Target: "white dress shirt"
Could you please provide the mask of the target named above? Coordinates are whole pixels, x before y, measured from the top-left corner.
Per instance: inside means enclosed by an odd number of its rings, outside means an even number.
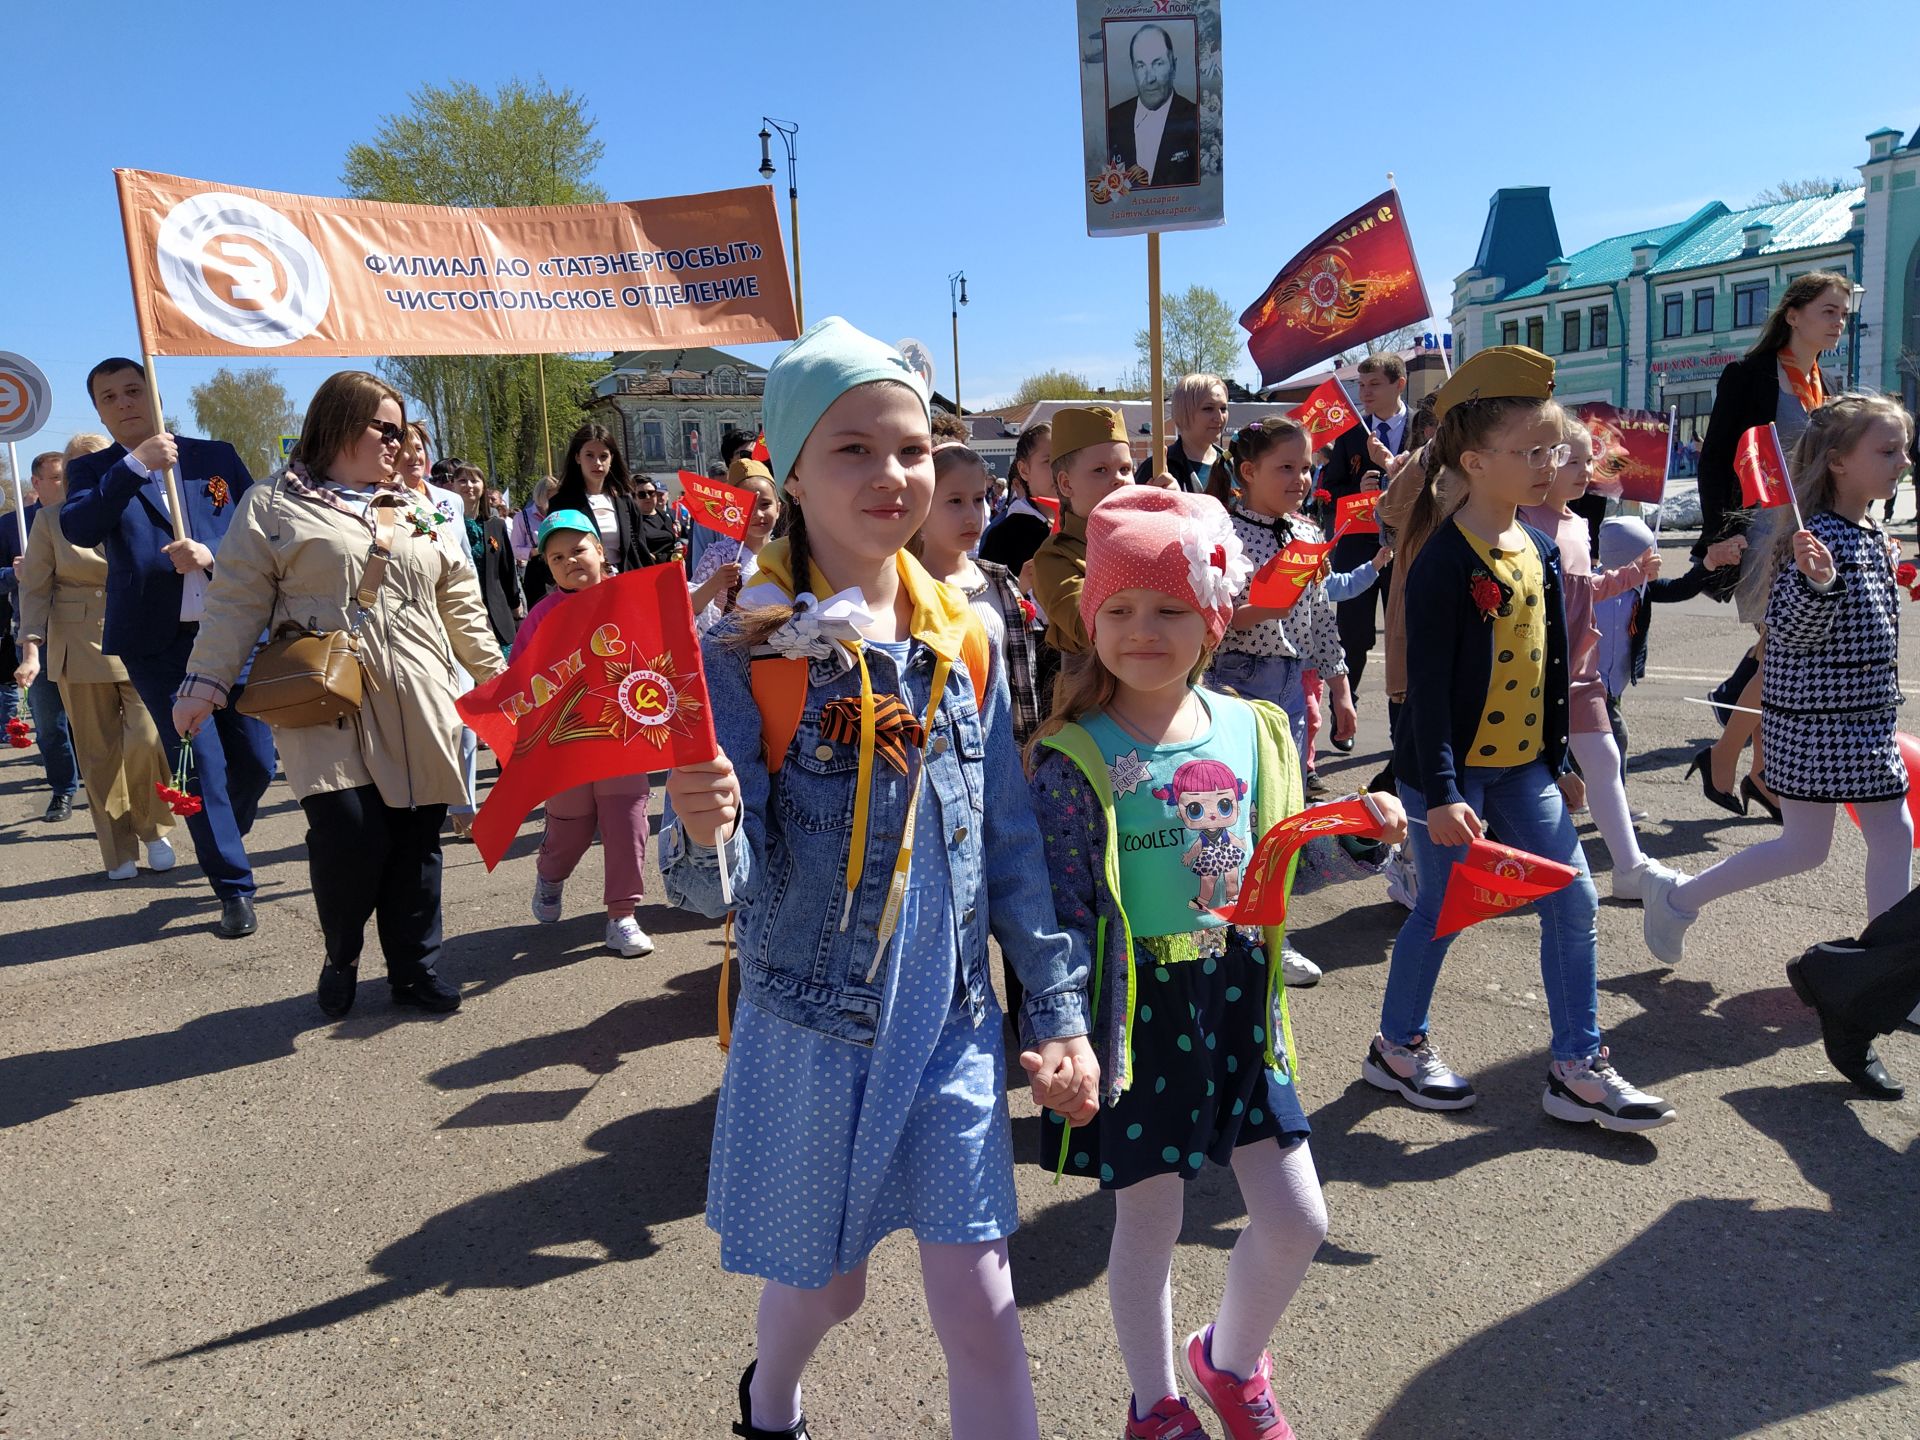
[[[1136,106],[1134,129],[1137,163],[1147,171],[1149,184],[1154,180],[1154,171],[1171,107],[1171,90],[1168,99],[1158,110],[1149,110],[1143,102]]]
[[[179,619],[183,623],[197,623],[204,619],[206,594],[210,581],[210,571],[196,570],[183,575],[183,592]],[[193,540],[190,517],[187,513],[173,517],[172,494],[162,483],[163,504],[172,518],[177,519],[176,535]],[[152,477],[153,472],[129,452],[123,458],[128,468],[144,482]],[[182,487],[186,482],[179,474],[176,466],[176,485]]]
[[[1370,432],[1379,437],[1390,453],[1399,454],[1409,418],[1407,407],[1401,402],[1393,416],[1383,421],[1369,413],[1366,417],[1366,423]],[[1382,425],[1386,428],[1382,434]]]

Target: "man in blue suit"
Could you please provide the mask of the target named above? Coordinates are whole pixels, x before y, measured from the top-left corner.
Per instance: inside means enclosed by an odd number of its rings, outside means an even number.
[[[66,537],[78,546],[106,545],[108,575],[103,650],[120,658],[151,714],[175,766],[179,764],[180,738],[171,721],[173,700],[197,635],[216,551],[251,477],[230,443],[177,437],[156,429],[142,367],[130,358],[112,357],[95,366],[86,379],[90,397],[114,444],[104,451],[76,458],[68,467],[68,497],[61,514]],[[223,907],[216,933],[230,939],[253,933],[255,880],[243,841],[277,764],[271,733],[266,725],[238,713],[239,687],[194,738],[193,757],[203,808],[186,822],[200,863]],[[177,540],[162,472],[174,466],[189,537]]]

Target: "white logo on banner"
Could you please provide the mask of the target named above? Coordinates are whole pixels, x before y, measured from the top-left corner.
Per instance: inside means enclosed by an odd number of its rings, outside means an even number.
[[[253,198],[218,191],[193,197],[172,208],[159,228],[158,264],[169,293],[184,312],[211,335],[259,350],[291,344],[312,333],[325,317],[331,298],[330,280],[319,253],[310,240],[280,213]]]

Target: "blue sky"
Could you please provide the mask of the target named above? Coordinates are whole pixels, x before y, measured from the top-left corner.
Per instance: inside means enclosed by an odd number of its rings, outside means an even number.
[[[342,156],[421,84],[537,77],[584,93],[608,150],[596,179],[617,200],[753,184],[762,113],[799,121],[803,259],[808,315],[842,313],[882,338],[926,340],[951,394],[947,274],[965,269],[972,302],[961,316],[963,397],[970,407],[1005,395],[1029,372],[1063,366],[1108,384],[1133,362],[1132,334],[1145,320],[1144,240],[1086,238],[1078,178],[1077,81],[1071,0],[935,5],[918,0],[542,7],[497,2],[298,6],[15,0],[0,111],[10,143],[0,235],[0,342],[45,368],[56,392],[47,445],[95,422],[80,385],[93,359],[137,348],[111,171],[122,165],[282,191],[338,195]],[[1685,215],[1711,198],[1739,204],[1781,177],[1853,174],[1873,128],[1920,126],[1920,32],[1910,0],[1862,0],[1827,20],[1797,0],[1395,6],[1225,0],[1226,226],[1164,239],[1166,288],[1205,282],[1244,307],[1299,245],[1396,175],[1435,304],[1445,309],[1453,275],[1472,262],[1491,193],[1502,185],[1550,184],[1565,246]],[[188,388],[224,361],[168,359],[159,368],[169,410],[189,419]],[[297,404],[341,361],[306,360],[277,365]],[[156,77],[148,105],[126,86],[137,72]]]

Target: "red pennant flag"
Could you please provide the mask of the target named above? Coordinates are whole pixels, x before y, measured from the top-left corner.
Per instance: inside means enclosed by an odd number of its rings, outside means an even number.
[[[1296,852],[1316,837],[1350,834],[1378,836],[1381,832],[1380,818],[1363,798],[1317,805],[1303,810],[1273,825],[1261,839],[1244,871],[1241,888],[1231,908],[1213,908],[1213,913],[1235,925],[1274,926],[1285,922],[1287,898],[1286,880],[1289,864]]]
[[[758,433],[750,453],[750,458],[763,464],[770,464],[770,453],[766,444],[764,432]]]
[[[1744,506],[1770,508],[1794,503],[1788,467],[1775,430],[1770,424],[1746,429],[1737,443],[1734,467],[1740,479]]]
[[[1466,859],[1453,864],[1433,938],[1440,939],[1478,922],[1519,909],[1572,883],[1579,873],[1572,867],[1483,839],[1471,842]]]
[[[1302,403],[1289,412],[1287,417],[1297,422],[1306,430],[1310,450],[1318,450],[1358,423],[1358,411],[1337,377],[1331,377],[1312,391]]]
[[[1920,601],[1920,567],[1910,561],[1903,561],[1896,567],[1895,578],[1898,586],[1907,590],[1911,600]]]
[[[1335,507],[1335,536],[1347,533],[1364,534],[1380,534],[1380,528],[1376,514],[1378,505],[1384,492],[1376,490],[1359,492],[1339,498]]]
[[[1576,413],[1587,429],[1593,442],[1593,482],[1596,488],[1616,491],[1623,500],[1660,505],[1669,473],[1670,427],[1667,415],[1651,411],[1622,409],[1604,402],[1590,402],[1576,406]]]
[[[1055,530],[1059,528],[1061,509],[1061,503],[1057,498],[1034,495],[1030,497],[1033,504],[1048,514]]]
[[[686,581],[678,566],[658,565],[619,575],[561,601],[516,651],[508,670],[456,700],[461,717],[499,758],[501,772],[475,818],[472,838],[490,870],[504,857],[526,815],[537,805],[564,789],[598,780],[711,760],[718,752]]]
[[[1294,607],[1311,584],[1321,565],[1334,546],[1332,542],[1317,543],[1292,540],[1251,578],[1247,603],[1257,607],[1286,611]]]
[[[750,516],[759,498],[752,490],[683,470],[677,472],[694,522],[734,539],[745,541]]]
[[[1896,732],[1895,740],[1908,777],[1906,802],[1915,833],[1914,848],[1920,851],[1920,738],[1904,732]],[[1857,827],[1859,821],[1853,805],[1847,804],[1846,811]]]
[[[1272,384],[1395,329],[1424,322],[1432,312],[1407,231],[1398,190],[1389,190],[1335,223],[1289,260],[1259,299],[1240,317],[1239,324],[1249,332],[1248,348],[1265,384]]]

